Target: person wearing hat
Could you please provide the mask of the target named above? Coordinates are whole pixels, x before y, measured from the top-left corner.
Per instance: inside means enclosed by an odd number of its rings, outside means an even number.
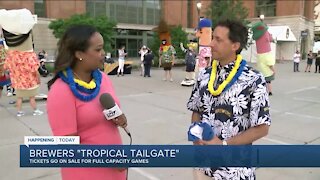
[[[188,84],[187,82],[191,81],[193,82],[189,84],[192,85],[193,85],[195,80],[195,72],[196,57],[197,55],[194,49],[194,47],[191,42],[188,45],[188,49],[184,48],[183,43],[180,43],[180,47],[181,49],[185,54],[186,71],[186,75],[184,81],[182,81],[181,85]]]
[[[204,18],[199,21],[198,26],[196,30],[196,37],[200,38],[199,39],[199,51],[197,65],[196,65],[199,72],[206,68],[206,67],[210,66],[211,58],[211,47],[209,46],[211,41],[212,35],[212,22],[210,19]]]
[[[272,95],[272,88],[271,83],[275,78],[275,69],[274,67],[275,63],[275,59],[271,52],[271,46],[270,44],[273,40],[271,35],[268,31],[268,26],[267,26],[262,22],[258,22],[254,24],[253,23],[252,29],[251,27],[253,34],[253,38],[256,42],[257,56],[257,68],[264,76],[266,80],[268,89],[269,95]]]
[[[28,98],[31,106],[33,110],[33,115],[41,115],[44,113],[38,109],[35,97],[38,93],[40,86],[40,77],[38,71],[39,65],[40,65],[38,60],[37,55],[34,51],[33,46],[32,33],[32,29],[36,22],[35,21],[29,9],[20,9],[18,10],[4,10],[0,11],[0,24],[2,28],[4,37],[7,45],[8,49],[4,66],[5,69],[9,70],[10,74],[10,78],[13,88],[15,88],[17,99],[16,103],[17,111],[17,116],[20,117],[26,114],[22,110],[22,104],[23,98]]]

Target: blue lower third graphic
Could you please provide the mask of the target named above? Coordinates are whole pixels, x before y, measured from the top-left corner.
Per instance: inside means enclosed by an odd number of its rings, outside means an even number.
[[[181,145],[111,145],[113,146],[105,145],[31,145],[28,147],[24,145],[20,145],[20,167],[320,167],[320,145],[252,145],[244,146],[203,146]]]

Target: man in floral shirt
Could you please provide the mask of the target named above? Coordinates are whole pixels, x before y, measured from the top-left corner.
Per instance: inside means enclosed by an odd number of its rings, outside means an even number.
[[[247,28],[239,22],[227,20],[218,23],[215,28],[213,34],[213,38],[210,44],[212,51],[213,63],[212,67],[206,69],[200,72],[198,79],[194,87],[190,98],[187,104],[187,108],[192,111],[192,122],[202,121],[211,125],[215,134],[212,140],[208,141],[200,140],[193,143],[201,145],[243,145],[250,144],[268,134],[268,130],[271,123],[269,108],[269,102],[265,79],[260,73],[247,65],[240,55],[242,49],[246,46],[248,34]],[[194,177],[198,180],[208,179],[221,180],[251,180],[255,179],[255,169],[244,167],[222,167],[220,168],[202,168],[194,170]]]

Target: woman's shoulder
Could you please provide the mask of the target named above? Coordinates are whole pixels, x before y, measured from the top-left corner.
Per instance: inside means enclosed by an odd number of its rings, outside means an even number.
[[[52,85],[50,90],[53,89],[63,89],[61,90],[69,88],[68,84],[64,82],[61,78],[60,78],[56,79],[56,80]]]
[[[66,83],[59,78],[52,84],[52,85],[48,93],[48,100],[50,97],[57,98],[61,98],[63,95],[63,97],[67,96],[71,96],[71,95],[73,96],[72,92],[70,88],[67,83]]]
[[[107,74],[102,71],[100,71],[102,79],[102,81],[110,81],[110,79]]]

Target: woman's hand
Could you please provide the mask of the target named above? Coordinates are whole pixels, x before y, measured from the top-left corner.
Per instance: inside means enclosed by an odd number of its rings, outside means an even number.
[[[127,125],[127,120],[125,115],[123,114],[118,117],[112,120],[115,124],[123,128],[125,128]]]

